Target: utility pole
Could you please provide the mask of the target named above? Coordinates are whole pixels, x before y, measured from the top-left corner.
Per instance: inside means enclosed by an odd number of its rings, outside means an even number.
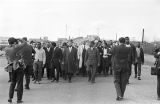
[[[116,42],[117,40],[117,32],[116,34]]]
[[[66,31],[65,38],[67,38],[67,37],[68,33],[67,35],[68,31],[68,27],[66,23],[65,29],[66,27]]]
[[[142,43],[144,43],[144,29],[143,27],[142,36]]]

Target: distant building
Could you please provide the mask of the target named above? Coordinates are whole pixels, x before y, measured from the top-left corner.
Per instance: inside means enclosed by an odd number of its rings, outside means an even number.
[[[44,40],[48,40],[48,37],[46,36],[43,37]]]
[[[100,37],[97,35],[87,35],[86,39],[90,41],[96,40],[100,40]]]
[[[0,45],[8,45],[8,39],[11,37],[0,37]]]

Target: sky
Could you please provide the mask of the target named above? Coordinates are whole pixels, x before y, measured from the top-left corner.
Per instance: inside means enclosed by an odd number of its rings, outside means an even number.
[[[74,38],[80,36],[84,37],[88,35],[99,35],[103,39],[111,40],[110,39],[116,40],[116,33],[118,37],[128,36],[132,39],[136,40],[141,41],[142,34],[142,30],[144,27],[145,33],[144,41],[159,41],[160,39],[160,0],[0,0],[0,36],[9,36],[20,37],[20,38],[25,36],[29,38],[38,38],[44,36],[48,36],[50,40],[57,40],[57,38],[72,37]]]

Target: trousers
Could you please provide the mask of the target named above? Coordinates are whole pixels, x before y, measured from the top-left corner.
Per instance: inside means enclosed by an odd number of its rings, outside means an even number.
[[[34,74],[36,82],[37,81],[41,81],[42,73],[43,62],[41,61],[35,61],[33,64]]]
[[[121,72],[117,71],[114,71],[114,83],[117,94],[117,97],[120,97],[118,96],[123,97],[124,95],[124,94],[128,80],[128,72],[124,72],[120,71]]]
[[[135,71],[135,75],[137,75],[137,66],[138,68],[138,76],[141,76],[141,63],[136,63],[134,64],[135,68],[134,66]]]
[[[12,73],[11,82],[9,90],[9,98],[11,98],[12,100],[13,97],[16,84],[17,84],[17,100],[22,100],[23,90],[23,84],[24,70],[21,68],[16,69],[18,70],[13,70]]]

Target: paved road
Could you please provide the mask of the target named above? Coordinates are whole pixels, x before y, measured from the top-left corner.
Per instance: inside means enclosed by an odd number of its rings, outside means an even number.
[[[146,65],[144,65],[142,69],[142,80],[140,81],[134,78],[133,74],[130,81],[132,83],[128,85],[126,90],[124,100],[118,102],[114,99],[116,98],[116,94],[113,82],[113,77],[111,76],[105,77],[99,76],[96,78],[96,82],[95,84],[91,84],[87,82],[87,78],[85,77],[74,77],[73,79],[73,83],[64,82],[61,78],[59,83],[52,83],[45,78],[43,78],[42,83],[43,84],[35,84],[31,83],[30,88],[31,86],[31,90],[24,90],[24,94],[23,98],[24,104],[160,104],[160,101],[156,101],[156,76],[151,76],[150,73],[150,66]],[[6,62],[4,58],[0,58],[0,104],[7,104],[9,84],[7,81],[8,81],[8,73],[3,70],[4,65],[5,66]],[[147,59],[147,64],[154,60],[152,56],[147,56],[146,61]],[[16,99],[16,92],[13,100],[15,103]]]

